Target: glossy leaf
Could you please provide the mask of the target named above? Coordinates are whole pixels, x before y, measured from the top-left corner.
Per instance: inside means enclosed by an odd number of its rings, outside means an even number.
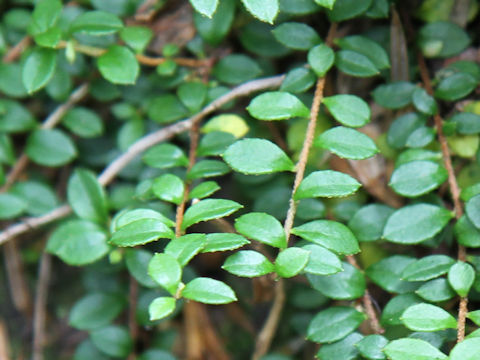
[[[410,338],[402,338],[390,342],[384,349],[385,354],[392,360],[442,360],[447,359],[447,356],[441,352],[431,344],[423,340]]]
[[[206,238],[205,234],[188,234],[171,240],[165,248],[164,253],[172,256],[178,260],[179,264],[183,267],[197,254],[204,248],[206,242]]]
[[[467,73],[456,73],[441,80],[435,90],[435,97],[443,100],[452,101],[458,100],[466,96],[474,90],[478,86],[478,81],[471,75]]]
[[[236,142],[226,150],[223,156],[226,163],[234,170],[246,174],[255,174],[257,175],[283,171],[292,171],[294,167],[293,163],[287,156],[278,146],[267,140],[259,139],[245,139]],[[257,155],[262,153],[262,157]]]
[[[363,314],[350,307],[332,307],[322,311],[315,316],[308,327],[307,334],[307,338],[312,341],[320,343],[327,343],[339,340],[355,330],[367,317]]]
[[[154,299],[149,306],[149,313],[151,321],[158,320],[162,319],[172,314],[175,309],[176,305],[176,300],[171,297],[159,297]]]
[[[390,67],[390,62],[387,54],[383,47],[376,42],[367,37],[358,35],[352,35],[354,36],[349,36],[338,39],[336,42],[343,50],[350,50],[363,55],[369,59],[374,65],[378,70],[386,69]]]
[[[390,207],[379,204],[370,204],[363,207],[355,213],[348,223],[348,226],[352,231],[357,239],[362,242],[379,240],[382,236],[384,227],[389,217],[395,211]]]
[[[327,248],[339,254],[344,254],[349,255],[354,254],[360,251],[357,240],[351,231],[344,225],[338,222],[327,220],[317,220],[299,226],[292,229],[292,233],[305,239]]]
[[[220,190],[220,186],[214,181],[207,181],[201,183],[192,189],[189,194],[189,199],[202,199],[207,197],[211,195],[217,191]]]
[[[126,304],[120,298],[111,294],[101,293],[90,293],[78,301],[77,301],[71,310],[69,317],[69,325],[80,330],[91,330],[96,328],[100,328],[107,325],[119,315]]]
[[[57,64],[57,55],[54,50],[43,48],[35,48],[29,55],[24,64],[22,72],[22,77],[23,83],[29,94],[39,90],[45,86],[49,82],[53,75]]]
[[[470,220],[475,227],[480,229],[480,195],[476,195],[472,197],[466,202],[465,208],[468,219]]]
[[[455,262],[451,257],[444,255],[430,255],[422,258],[409,265],[403,270],[402,275],[403,279],[410,281],[423,281],[433,279],[446,273]]]
[[[412,161],[398,167],[393,173],[389,184],[398,194],[409,197],[416,197],[427,193],[435,189],[448,179],[448,174],[445,168],[437,163],[429,161]]]
[[[457,322],[453,316],[441,308],[427,303],[412,305],[404,311],[401,318],[406,327],[415,331],[436,331],[451,328],[456,328]]]
[[[355,127],[361,127],[370,122],[371,113],[368,105],[365,101],[358,97],[353,95],[336,95],[324,98],[323,103],[327,108],[336,120],[346,126]]]
[[[188,299],[193,300],[207,304],[226,304],[237,300],[235,293],[228,285],[220,281],[203,277],[199,277],[186,284],[181,293],[182,296]]]
[[[418,288],[419,284],[414,282],[407,281],[402,278],[402,274],[406,267],[415,263],[415,259],[411,257],[402,255],[394,255],[385,258],[370,266],[366,269],[366,273],[371,280],[379,286],[389,292],[400,293],[407,293],[413,291]]]
[[[243,247],[244,245],[249,244],[249,241],[243,237],[237,234],[223,233],[212,233],[206,235],[206,242],[205,246],[201,252],[211,252],[232,250]]]
[[[215,11],[219,3],[219,0],[190,0],[190,2],[195,9],[197,11],[203,15],[207,16],[207,17],[211,18]]]
[[[338,22],[353,18],[363,13],[371,6],[372,0],[336,0],[332,10],[328,12],[329,18],[332,22]]]
[[[173,295],[175,295],[176,292],[181,279],[182,269],[180,264],[175,257],[171,255],[162,253],[156,253],[150,261],[148,267],[148,273],[156,282]]]
[[[265,256],[258,252],[250,250],[241,250],[228,257],[222,267],[225,270],[235,275],[243,277],[258,277],[275,271],[275,267]]]
[[[478,350],[480,347],[480,338],[476,337],[474,338],[466,339],[455,346],[450,353],[449,360],[474,360],[478,355]]]
[[[339,157],[357,160],[365,159],[374,156],[379,151],[372,139],[371,139],[366,135],[356,130],[341,126],[339,126],[328,130],[321,134],[315,141],[315,146],[326,149],[339,156]]]
[[[155,168],[168,168],[178,166],[188,166],[188,159],[180,148],[174,145],[170,144],[161,144],[151,148],[145,153],[143,157],[143,161],[148,165]]]
[[[368,359],[375,360],[381,360],[385,359],[385,355],[383,352],[383,348],[387,345],[388,341],[384,336],[376,334],[372,335],[368,335],[359,341],[356,345],[361,355]]]
[[[395,243],[408,244],[415,244],[426,240],[434,236],[441,231],[454,215],[451,212],[443,208],[428,204],[421,203],[419,204],[406,206],[394,212],[389,218],[384,230],[383,237],[387,240]]]
[[[374,90],[372,94],[375,101],[380,105],[387,108],[392,109],[398,109],[403,107],[411,103],[413,93],[417,87],[415,85],[409,82],[400,81],[387,84],[383,84],[379,86]]]
[[[471,265],[462,261],[458,261],[449,269],[448,274],[448,280],[453,289],[462,297],[466,297],[470,290],[472,286],[475,279],[475,271]]]
[[[248,11],[255,17],[262,21],[269,23],[273,23],[277,15],[279,8],[278,0],[242,0],[242,2]]]
[[[304,269],[304,272],[317,275],[331,275],[339,272],[343,270],[340,260],[337,255],[321,246],[313,244],[303,245],[301,248],[309,252],[308,261]]]
[[[303,180],[295,193],[294,198],[297,200],[316,197],[325,197],[329,198],[334,197],[342,197],[350,195],[357,191],[361,185],[357,180],[346,174],[340,172],[329,170],[315,171],[309,175]]]
[[[308,52],[308,62],[311,67],[318,77],[322,77],[326,74],[333,64],[335,59],[335,55],[332,49],[326,45],[322,44],[314,47]]]
[[[423,54],[427,57],[448,57],[459,54],[463,50],[469,45],[470,39],[464,30],[459,26],[451,22],[443,21],[438,21],[426,25],[420,30],[418,42],[422,50]]]
[[[235,229],[241,234],[248,238],[253,239],[274,247],[285,248],[287,244],[286,237],[282,224],[274,217],[265,213],[248,213],[236,219],[235,224]]]
[[[14,194],[2,193],[4,194],[0,194],[0,219],[9,219],[14,218],[18,216],[24,212],[27,208],[27,202],[20,197]]]
[[[153,182],[152,188],[153,192],[158,198],[168,202],[171,202],[178,205],[182,202],[184,193],[184,184],[182,180],[178,177],[172,174],[165,174],[160,177],[156,178]]]
[[[448,300],[453,298],[456,294],[449,284],[446,278],[438,278],[437,279],[431,280],[427,282],[418,288],[415,292],[417,294],[422,298],[430,302],[440,302]]]
[[[162,238],[172,238],[174,234],[170,228],[162,222],[154,218],[147,218],[138,220],[129,223],[117,230],[112,236],[110,240],[111,244],[123,247],[127,247],[141,245]]]
[[[293,49],[300,50],[308,50],[314,46],[319,44],[321,40],[319,36],[315,30],[309,26],[305,24],[297,22],[286,22],[278,26],[272,31],[275,37],[279,42],[288,47]]]
[[[251,116],[260,120],[283,120],[295,117],[308,117],[310,112],[308,108],[295,96],[285,92],[275,91],[277,92],[266,92],[254,98],[251,102],[247,109]]]
[[[126,328],[116,325],[111,325],[92,331],[90,334],[90,338],[97,348],[101,350],[102,353],[119,358],[127,358],[133,347],[133,343],[128,331]]]
[[[281,277],[285,278],[289,278],[294,276],[301,272],[306,266],[309,259],[310,253],[308,250],[296,247],[290,247],[280,252],[275,261],[275,272]]]
[[[89,11],[82,14],[75,18],[70,27],[70,31],[74,33],[76,32],[80,33],[84,33],[90,35],[98,36],[112,34],[122,29],[123,25],[122,21],[118,17],[111,13],[103,11]]]
[[[98,58],[98,65],[100,72],[105,79],[115,84],[121,84],[123,85],[134,84],[139,74],[140,67],[137,60],[132,52],[128,48],[121,46],[115,45],[110,47],[107,52]]]
[[[348,50],[342,50],[337,52],[335,58],[335,64],[338,69],[346,74],[356,77],[369,77],[374,76],[379,74],[379,71],[372,61],[364,55],[354,51]]]
[[[191,206],[185,213],[181,228],[185,229],[199,222],[225,217],[242,208],[242,205],[230,200],[216,199],[207,199],[199,202]]]

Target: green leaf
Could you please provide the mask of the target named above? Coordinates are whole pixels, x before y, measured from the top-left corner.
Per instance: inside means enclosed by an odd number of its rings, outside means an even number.
[[[335,59],[335,55],[333,51],[329,46],[322,44],[314,47],[310,49],[307,56],[309,64],[318,77],[322,77],[326,74],[333,64]]]
[[[155,146],[151,148],[145,153],[143,157],[143,161],[148,165],[155,168],[167,168],[179,166],[188,166],[188,159],[180,148],[176,146],[171,144],[166,143]]]
[[[213,70],[214,75],[222,82],[232,85],[236,85],[258,77],[263,71],[256,61],[245,55],[241,54],[232,54],[222,58],[214,67]]]
[[[53,189],[49,186],[41,182],[32,180],[28,180],[26,181],[18,182],[12,186],[11,194],[18,196],[25,201],[27,205],[26,212],[31,215],[38,216],[46,213],[56,208],[60,204]]]
[[[234,135],[230,133],[226,132],[216,131],[212,131],[203,136],[200,142],[196,153],[200,156],[207,156],[222,155],[229,146],[234,143],[236,139]]]
[[[455,236],[459,244],[467,247],[471,247],[476,248],[480,247],[480,230],[472,224],[472,223],[466,215],[464,215],[454,224],[454,230]]]
[[[171,174],[165,174],[155,179],[154,179],[152,187],[153,192],[159,199],[179,205],[183,200],[184,193],[185,187],[183,182],[178,176]]]
[[[67,112],[62,121],[62,124],[72,132],[77,135],[81,137],[88,138],[98,137],[103,133],[104,129],[102,119],[93,111],[87,108],[83,107],[75,107]]]
[[[335,64],[338,69],[346,74],[356,77],[369,77],[374,76],[379,74],[379,71],[374,64],[369,58],[362,54],[354,51],[348,50],[342,50],[336,53]]]
[[[329,220],[316,220],[299,226],[292,229],[292,233],[305,239],[327,248],[339,254],[351,255],[359,252],[360,251],[357,240],[351,231],[344,225],[338,222]]]
[[[415,291],[421,298],[431,302],[440,302],[448,300],[454,297],[456,294],[452,289],[448,283],[447,279],[443,278],[438,278],[427,282]]]
[[[257,277],[268,274],[275,271],[275,267],[265,256],[258,252],[250,250],[241,250],[228,257],[221,268],[235,275],[243,277]]]
[[[207,97],[207,86],[201,82],[197,81],[190,82],[185,82],[180,85],[177,90],[177,94],[180,100],[191,113],[195,113],[199,111],[205,102]]]
[[[142,53],[145,49],[153,37],[153,33],[151,29],[147,27],[141,26],[129,26],[121,29],[120,35],[121,39],[131,48],[137,53]]]
[[[133,347],[133,343],[131,338],[127,329],[123,327],[115,325],[111,325],[92,331],[90,334],[90,338],[97,348],[103,353],[116,358],[127,358]]]
[[[451,101],[455,101],[460,99],[466,96],[470,93],[477,87],[478,83],[477,79],[471,75],[467,73],[456,73],[441,80],[435,90],[435,97],[444,100]]]
[[[9,135],[3,133],[1,134],[0,135],[0,163],[3,164],[11,165],[15,163],[15,154],[13,144]],[[0,104],[1,108],[2,104]]]
[[[383,84],[379,86],[374,90],[372,94],[375,102],[382,106],[386,108],[393,109],[399,109],[411,103],[413,93],[417,87],[410,82],[400,81],[387,84]]]
[[[211,195],[217,191],[220,190],[220,186],[214,181],[208,181],[201,183],[192,189],[189,194],[189,199],[200,199],[205,198]]]
[[[442,360],[447,359],[447,356],[429,343],[423,340],[411,338],[404,338],[395,340],[389,343],[384,349],[385,354],[392,360]]]
[[[247,108],[250,115],[255,118],[261,120],[283,120],[295,117],[308,117],[310,112],[309,110],[297,97],[286,92],[275,91],[273,92],[266,92],[255,97],[251,102]]]
[[[22,214],[27,208],[27,202],[17,195],[13,194],[6,193],[2,193],[0,196],[0,219],[11,219],[16,217]]]
[[[207,304],[226,304],[237,300],[235,293],[228,285],[220,281],[209,278],[202,277],[198,277],[187,284],[181,293],[182,297],[192,300]]]
[[[319,5],[325,7],[331,10],[332,9],[334,5],[337,0],[313,0]]]
[[[212,252],[233,250],[242,247],[250,242],[242,236],[237,234],[223,233],[212,233],[206,235],[206,242],[205,246],[202,251],[203,253]]]
[[[227,174],[231,170],[223,161],[215,160],[201,160],[194,165],[188,174],[187,177],[188,180],[200,179],[202,178],[215,177]]]
[[[219,0],[190,0],[190,2],[197,12],[201,13],[201,14],[210,18],[211,18],[217,8],[218,4],[219,4]]]
[[[84,169],[76,169],[74,173],[70,178],[68,183],[67,192],[68,201],[77,215],[84,219],[99,223],[105,223],[108,215],[106,196],[103,188],[98,182],[96,177],[91,171]]]
[[[328,12],[329,19],[333,22],[338,22],[353,18],[360,15],[366,11],[367,11],[371,4],[373,0],[336,0],[334,6],[332,10]]]
[[[160,285],[166,290],[174,296],[180,283],[182,273],[182,269],[180,264],[175,257],[169,254],[160,253],[156,253],[150,261],[148,267],[148,274]]]
[[[164,224],[169,227],[175,227],[175,222],[174,222],[160,213],[151,209],[144,209],[138,208],[140,209],[131,210],[123,213],[114,219],[114,229],[118,229],[138,220],[150,219],[155,220]]]
[[[412,293],[408,293],[395,296],[387,303],[382,313],[381,318],[381,323],[384,325],[402,325],[400,318],[405,309],[414,304],[422,303],[422,300],[416,295]]]
[[[295,247],[290,247],[280,252],[275,261],[275,272],[281,277],[285,278],[289,278],[294,276],[300,273],[305,267],[309,261],[310,252],[307,249]]]
[[[421,126],[412,132],[408,138],[405,145],[409,147],[415,148],[424,147],[431,143],[435,138],[435,130],[431,127],[425,126]]]
[[[109,250],[107,243],[107,236],[104,230],[94,223],[83,220],[72,220],[62,224],[53,232],[48,241],[46,250],[50,253],[58,256],[66,263],[70,265],[81,266],[94,262],[106,255]]]
[[[31,133],[27,140],[26,153],[29,158],[34,162],[40,165],[48,166],[52,167],[64,165],[74,159],[77,155],[77,151],[74,144],[70,138],[60,130],[52,129],[41,129]]]
[[[447,273],[450,268],[455,262],[451,257],[444,255],[429,255],[431,256],[426,256],[412,263],[405,268],[402,273],[402,278],[409,281],[421,281],[430,280],[440,276]]]
[[[226,163],[234,170],[241,173],[258,175],[284,171],[293,171],[294,167],[293,163],[288,157],[278,146],[267,140],[261,139],[246,139],[235,142],[225,152],[223,156]],[[262,153],[262,157],[257,155]]]
[[[427,93],[424,89],[420,88],[416,88],[412,96],[412,100],[414,105],[417,110],[427,115],[432,116],[437,113],[438,109],[437,105],[434,98]]]
[[[384,336],[375,334],[376,335],[369,335],[360,340],[356,345],[361,355],[368,359],[375,360],[381,360],[385,359],[385,355],[383,352],[383,348],[387,345],[388,341]]]
[[[448,274],[448,280],[450,284],[457,294],[462,297],[466,297],[468,294],[472,286],[475,279],[475,271],[471,265],[462,261],[458,261],[449,269]]]
[[[462,113],[457,113],[452,116],[449,121],[455,124],[455,128],[456,132],[463,135],[467,135],[476,134],[480,133],[480,116],[474,113],[464,112],[460,112]]]
[[[135,83],[139,73],[140,67],[134,54],[127,47],[116,45],[114,45],[109,48],[107,52],[98,58],[98,67],[103,77],[112,83],[126,85]]]
[[[89,11],[82,14],[75,18],[71,24],[70,29],[71,33],[82,33],[95,36],[99,36],[113,34],[123,28],[123,24],[121,20],[115,15],[109,12],[101,11]]]
[[[153,98],[150,102],[148,106],[148,116],[155,121],[162,124],[172,122],[183,118],[188,115],[188,110],[176,96],[172,94],[166,94]]]
[[[357,191],[361,185],[357,180],[346,174],[340,172],[328,170],[314,172],[307,176],[301,183],[294,195],[295,200],[317,197],[325,197],[329,198],[334,197],[342,197],[350,195]]]
[[[465,339],[465,340],[459,343],[454,347],[450,353],[450,360],[475,360],[476,357],[478,357],[478,352],[480,348],[480,338],[476,337],[476,338]]]
[[[393,173],[389,184],[398,194],[409,197],[416,197],[427,193],[439,187],[444,182],[448,179],[448,174],[445,168],[434,162],[430,161],[411,161],[396,168]]]
[[[306,276],[312,287],[328,298],[340,300],[352,300],[363,296],[366,288],[366,283],[364,275],[357,269],[348,263],[342,263],[344,270],[331,275],[318,275],[307,273]]]
[[[29,55],[24,64],[22,72],[22,81],[29,94],[39,90],[45,86],[49,82],[53,75],[56,68],[57,60],[57,54],[55,50],[37,47]]]
[[[437,331],[452,328],[456,328],[457,322],[454,317],[440,307],[425,303],[421,303],[408,307],[403,313],[401,319],[407,328],[416,331]]]
[[[69,317],[69,325],[80,330],[91,330],[103,327],[112,322],[122,311],[125,306],[125,302],[119,297],[104,293],[90,293],[76,302],[71,310]]]
[[[462,51],[471,43],[468,35],[461,27],[454,23],[445,21],[439,21],[427,24],[420,29],[418,40],[419,45],[425,57],[439,57],[443,58],[450,57],[457,55]]]
[[[400,149],[406,146],[407,142],[414,132],[424,126],[426,122],[425,117],[419,114],[415,113],[407,113],[395,119],[389,129],[387,135],[387,141],[390,146],[396,149]]]
[[[159,320],[164,318],[171,314],[175,310],[176,304],[176,300],[171,297],[158,297],[153,300],[150,304],[148,309],[149,311],[150,321]]]
[[[359,332],[353,332],[341,340],[333,343],[323,344],[317,354],[315,358],[326,360],[334,360],[338,359],[347,360],[353,360],[358,359],[359,352],[356,346],[359,341],[364,337]]]
[[[218,199],[206,199],[199,202],[191,206],[185,213],[181,228],[186,229],[191,226],[199,222],[220,218],[227,216],[233,213],[243,207],[243,206],[235,202],[230,200]]]
[[[476,325],[479,325],[480,323],[480,310],[475,310],[477,311],[471,311],[467,313],[466,317],[473,321]]]
[[[466,209],[466,214],[468,218],[472,223],[475,227],[480,229],[480,194],[472,197],[466,202],[465,211]]]
[[[172,238],[174,234],[170,228],[165,224],[157,219],[153,218],[145,218],[139,220],[133,221],[123,226],[114,232],[109,242],[114,245],[125,247],[130,247],[140,245],[154,241],[160,238]]]
[[[194,22],[196,30],[205,41],[212,45],[218,45],[228,33],[233,22],[235,11],[235,0],[223,0],[219,2],[216,10],[211,19],[208,18],[196,12],[194,14]]]
[[[370,122],[371,113],[368,104],[362,99],[353,95],[337,95],[324,98],[323,103],[327,108],[336,120],[346,126],[355,127],[361,127]]]
[[[295,22],[286,22],[276,27],[272,32],[274,36],[279,42],[288,47],[297,50],[308,50],[314,46],[319,44],[321,40],[319,36],[315,30],[309,26],[303,23]]]
[[[402,273],[406,267],[416,262],[415,259],[411,257],[402,255],[394,255],[383,259],[367,268],[366,273],[371,280],[379,286],[389,292],[400,293],[405,293],[413,291],[419,286],[417,283],[407,281],[402,278]]]
[[[216,132],[227,133],[231,134],[236,138],[240,138],[244,136],[248,133],[249,129],[248,125],[243,118],[235,114],[221,114],[210,119],[202,128],[202,132],[207,133]],[[223,154],[224,148],[222,152]]]
[[[235,224],[235,229],[241,234],[248,238],[253,239],[274,247],[285,248],[287,244],[286,236],[282,224],[277,219],[270,215],[265,213],[260,213],[248,213],[236,219]]]
[[[0,99],[0,108],[3,109],[0,115],[0,131],[8,133],[24,132],[30,130],[36,126],[36,121],[30,112],[23,106],[18,102],[5,99]]]
[[[34,10],[32,16],[32,21],[29,25],[29,32],[33,35],[37,35],[45,32],[54,26],[57,22],[62,10],[62,5],[61,1],[57,0],[43,0],[36,2]]]
[[[278,0],[242,0],[242,2],[248,11],[255,17],[264,22],[272,24],[276,17],[279,11],[279,7]]]
[[[301,93],[306,91],[314,85],[316,78],[312,71],[308,69],[304,68],[297,68],[288,72],[280,88],[281,91],[296,93]]]
[[[339,156],[339,157],[357,160],[365,159],[374,156],[379,151],[371,138],[364,134],[356,130],[342,126],[338,126],[323,132],[315,141],[315,146],[326,149]]]
[[[373,241],[379,240],[382,236],[384,227],[389,217],[394,211],[391,207],[379,204],[370,204],[359,209],[350,220],[348,226],[352,231],[357,239],[362,242]]]
[[[363,55],[369,59],[374,65],[378,70],[386,69],[390,67],[390,62],[387,53],[382,46],[367,37],[359,35],[355,35],[351,36],[345,37],[336,40],[336,42],[342,50],[349,50]]]
[[[206,234],[188,234],[174,239],[169,242],[164,251],[166,255],[167,254],[172,256],[177,259],[181,266],[183,267],[197,254],[203,249],[206,243]]]
[[[394,212],[389,218],[384,230],[383,237],[387,240],[395,243],[406,244],[414,244],[419,243],[433,237],[443,229],[453,216],[451,212],[441,207],[423,203],[406,206]]]
[[[158,286],[153,280],[148,274],[148,265],[154,254],[147,250],[139,248],[135,249],[128,249],[125,253],[125,262],[129,272],[141,285],[149,288],[153,288]]]
[[[308,261],[304,269],[304,272],[317,275],[331,275],[339,272],[343,270],[342,265],[337,255],[321,246],[313,244],[303,245],[301,248],[309,252]]]
[[[366,318],[365,314],[361,313],[350,307],[331,307],[318,313],[312,320],[309,325],[307,332],[307,338],[312,341],[320,343],[328,343],[339,340],[343,338],[355,330]]]

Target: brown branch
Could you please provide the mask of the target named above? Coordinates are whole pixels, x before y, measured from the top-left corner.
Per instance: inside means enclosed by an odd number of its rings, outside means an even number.
[[[0,318],[0,359],[5,360],[11,360],[10,355],[11,350],[10,347],[10,343],[7,326],[6,325],[4,320]]]
[[[33,353],[32,360],[44,360],[43,349],[46,342],[45,339],[46,330],[45,332],[46,310],[49,284],[51,272],[51,255],[45,252],[44,251],[41,258],[37,285],[34,309],[33,332]]]
[[[297,208],[297,201],[294,200],[294,195],[298,187],[303,179],[310,149],[312,145],[318,116],[323,96],[325,84],[325,76],[318,79],[310,112],[310,118],[306,132],[305,138],[297,165],[295,178],[284,227],[288,246],[291,231]],[[275,287],[275,293],[272,307],[266,321],[257,338],[254,352],[252,356],[252,360],[258,360],[267,353],[277,329],[283,309],[285,301],[284,286],[283,280],[279,279]],[[331,46],[337,27],[337,23],[331,23],[326,40],[326,45]]]
[[[89,86],[88,84],[83,84],[76,89],[69,97],[66,102],[56,108],[45,120],[41,126],[41,129],[50,129],[56,126],[67,112],[88,94]],[[29,163],[29,159],[25,153],[23,153],[17,160],[7,176],[5,184],[0,189],[0,193],[3,192],[8,191],[24,170]]]
[[[181,66],[198,68],[201,67],[207,67],[211,66],[212,61],[209,59],[202,60],[186,58],[171,58],[176,64]],[[102,48],[86,45],[80,44],[73,44],[74,50],[80,53],[94,57],[100,57],[108,51]],[[155,67],[162,64],[170,58],[162,57],[151,57],[141,54],[134,54],[139,63],[143,64],[143,65]],[[68,42],[64,41],[60,41],[58,45],[57,44],[57,49],[62,49],[67,48]]]
[[[363,306],[367,315],[369,322],[371,328],[375,334],[383,334],[385,331],[380,324],[374,307],[372,302],[372,298],[367,288],[362,298]],[[351,255],[346,257],[348,262],[357,269],[361,270],[354,256]]]
[[[448,174],[448,179],[449,187],[454,205],[454,209],[456,220],[460,219],[463,214],[463,207],[460,198],[460,189],[458,185],[454,169],[452,163],[449,149],[447,141],[443,131],[442,117],[437,113],[434,116],[435,127],[437,132],[438,139],[440,143],[442,152],[443,162]],[[460,297],[458,314],[457,337],[457,342],[461,342],[465,337],[465,329],[466,317],[468,310],[468,297]],[[433,89],[425,60],[422,54],[418,51],[418,61],[421,77],[427,92],[431,95],[433,95]],[[466,262],[466,248],[462,245],[458,245],[458,253],[457,257],[459,261]]]
[[[238,86],[226,94],[218,98],[208,105],[197,114],[190,118],[160,129],[140,139],[129,147],[126,152],[121,155],[106,167],[104,171],[99,175],[98,180],[100,184],[104,186],[110,183],[122,169],[143,152],[151,147],[176,135],[190,129],[194,123],[217,110],[225,104],[237,98],[250,95],[255,92],[266,89],[279,87],[284,79],[284,75],[270,77],[251,81]],[[0,246],[17,236],[65,217],[70,214],[72,210],[69,205],[63,205],[42,216],[38,217],[28,218],[17,224],[12,225],[0,233]]]
[[[130,275],[129,284],[129,298],[128,321],[128,325],[131,338],[134,345],[132,348],[132,351],[129,355],[128,360],[134,360],[136,357],[135,349],[135,345],[137,341],[139,331],[138,324],[136,318],[136,314],[138,299],[138,283],[134,277]]]
[[[24,50],[28,47],[31,42],[31,37],[27,35],[27,36],[24,37],[14,46],[4,55],[2,59],[3,63],[10,63],[16,61],[21,55]]]

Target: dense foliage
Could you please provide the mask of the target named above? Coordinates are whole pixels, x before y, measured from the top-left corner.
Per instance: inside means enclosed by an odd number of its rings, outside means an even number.
[[[0,358],[99,360],[116,358],[150,360],[251,359],[258,360],[318,359],[480,360],[480,258],[476,249],[480,247],[480,117],[477,0],[392,1],[388,0],[78,0],[12,0],[1,3],[0,50],[4,57],[0,67],[0,217],[3,226],[0,243],[4,251],[0,321]]]

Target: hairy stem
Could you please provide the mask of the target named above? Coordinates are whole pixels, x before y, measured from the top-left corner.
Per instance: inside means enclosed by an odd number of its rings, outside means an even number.
[[[458,221],[463,214],[463,207],[460,198],[460,191],[452,163],[450,152],[446,138],[443,132],[443,126],[441,117],[438,113],[434,115],[435,128],[437,132],[438,140],[441,146],[443,162],[448,174],[448,180],[450,192],[453,200],[455,216]],[[457,337],[457,342],[463,341],[465,337],[465,329],[466,317],[468,310],[467,306],[468,302],[468,297],[460,297],[458,314]],[[433,90],[425,60],[422,54],[419,51],[418,56],[418,61],[421,77],[427,92],[431,95],[433,95]],[[457,258],[461,261],[466,261],[466,250],[464,246],[458,244],[458,253]]]
[[[104,186],[110,183],[122,169],[126,166],[134,159],[146,150],[155,145],[185,131],[190,129],[194,123],[199,121],[232,100],[249,95],[252,93],[262,90],[279,87],[284,79],[284,75],[281,75],[272,77],[250,81],[238,86],[208,105],[197,114],[190,118],[160,129],[140,139],[129,147],[126,152],[121,155],[106,167],[98,178],[99,183]],[[72,210],[69,205],[64,205],[55,209],[44,215],[25,219],[21,222],[13,225],[0,232],[0,245],[8,241],[17,236],[65,217],[70,214]]]

